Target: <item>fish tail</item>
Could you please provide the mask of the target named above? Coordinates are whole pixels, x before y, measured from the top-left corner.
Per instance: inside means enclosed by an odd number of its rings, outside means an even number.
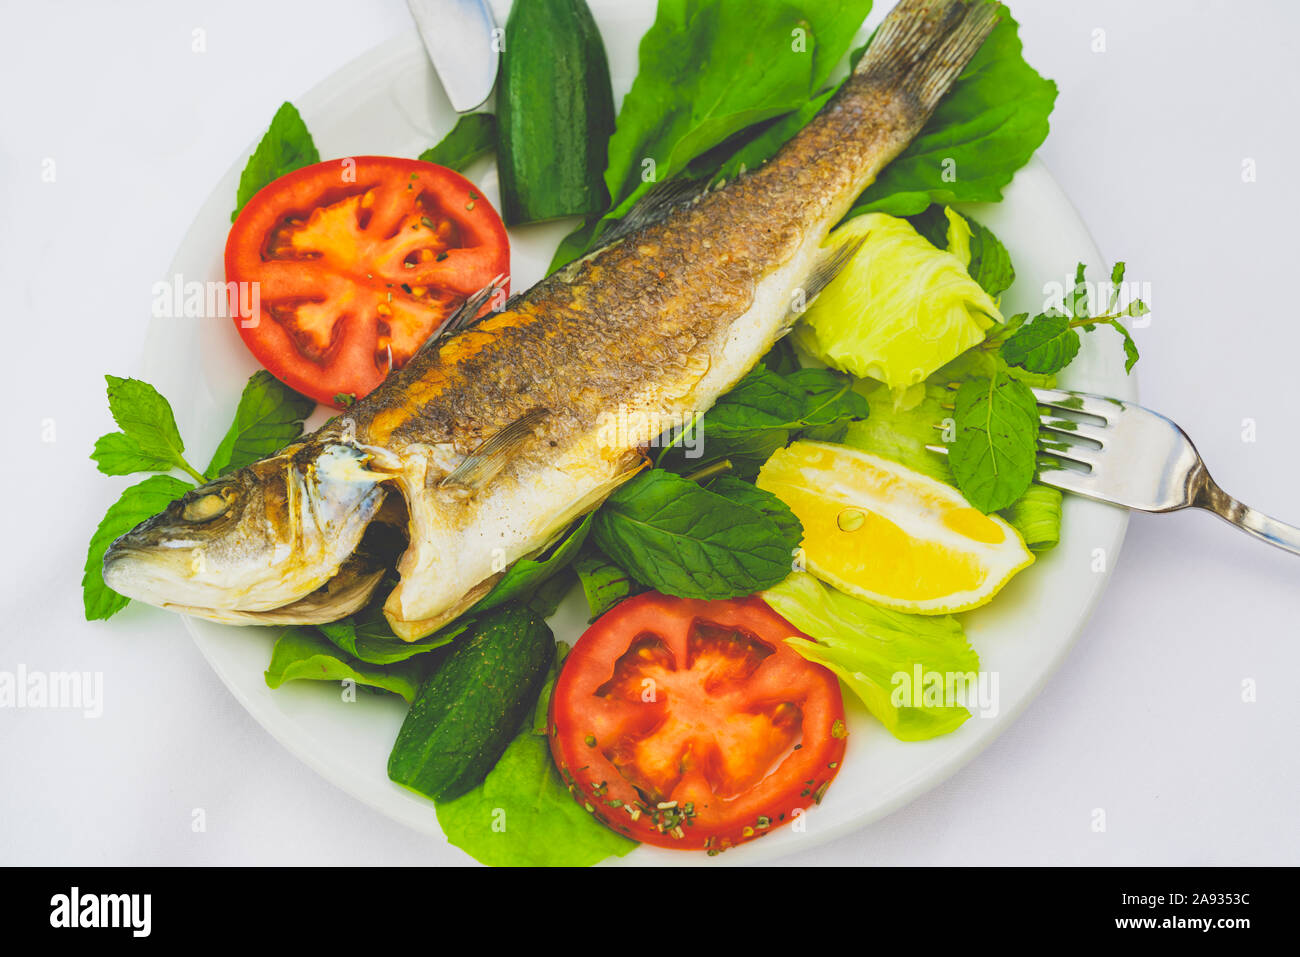
[[[981,0],[901,0],[881,24],[855,71],[857,75],[914,97],[923,115],[930,114],[1000,19],[1001,4]]]

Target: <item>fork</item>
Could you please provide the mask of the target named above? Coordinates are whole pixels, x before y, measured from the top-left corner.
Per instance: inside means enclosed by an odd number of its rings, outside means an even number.
[[[1214,482],[1190,438],[1179,426],[1167,418],[1137,404],[1090,393],[1036,388],[1031,389],[1039,405],[1047,408],[1050,414],[1040,415],[1040,449],[1062,467],[1040,468],[1037,481],[1092,499],[1157,514],[1193,507],[1206,509],[1262,541],[1300,556],[1300,530],[1249,507],[1227,494]],[[943,446],[926,446],[933,452],[948,453]],[[1068,412],[1081,418],[1061,416]]]

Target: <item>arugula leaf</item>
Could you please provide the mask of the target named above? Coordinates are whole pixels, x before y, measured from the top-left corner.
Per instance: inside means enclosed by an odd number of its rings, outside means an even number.
[[[140,380],[106,375],[108,400],[111,414],[123,432],[101,437],[92,453],[99,469],[110,474],[128,474],[133,471],[178,468],[185,471],[201,483],[205,479],[183,458],[184,447],[169,403],[153,386]],[[109,471],[110,467],[126,471]]]
[[[573,565],[587,601],[590,613],[589,621],[593,622],[623,600],[642,590],[644,586],[637,582],[625,571],[594,548],[590,548],[580,555]]]
[[[1058,92],[1055,83],[1042,77],[1025,62],[1015,20],[1004,11],[1001,19],[914,141],[890,164],[855,203],[850,216],[876,210],[902,216],[919,213],[931,203],[990,202],[1002,199],[1002,190],[1048,135],[1048,120]]]
[[[1002,358],[1010,365],[1017,365],[1036,373],[1057,373],[1072,361],[1079,351],[1080,341],[1078,333],[1071,327],[1069,317],[1062,315],[1043,314],[1021,327],[1000,346]]]
[[[423,664],[412,660],[384,667],[368,664],[340,653],[337,648],[314,630],[300,627],[292,627],[285,630],[276,640],[265,676],[266,685],[274,689],[291,680],[321,680],[334,681],[351,680],[358,684],[392,692],[401,696],[409,703],[413,700],[423,675]]]
[[[483,783],[454,800],[437,802],[437,819],[448,841],[488,866],[591,866],[610,856],[622,856],[639,846],[595,821],[570,795],[554,766],[546,739],[527,728],[512,741]]]
[[[419,160],[444,166],[461,172],[477,159],[495,150],[497,141],[497,121],[495,115],[487,113],[473,113],[460,116],[452,130],[434,146],[420,154]]]
[[[791,556],[801,537],[788,534],[767,512],[751,505],[734,502],[669,471],[654,469],[640,474],[615,492],[596,514],[593,532],[597,544],[613,560],[639,580],[664,593],[689,598],[716,599],[744,596],[781,580],[790,570]]]
[[[188,483],[170,476],[156,475],[127,488],[107,512],[97,528],[90,541],[82,579],[83,601],[86,620],[106,620],[128,604],[128,599],[111,590],[104,582],[102,576],[103,556],[112,542],[148,518],[156,514],[193,487]]]
[[[237,202],[231,216],[232,223],[247,202],[261,189],[276,179],[293,171],[320,161],[320,155],[306,126],[296,108],[286,100],[276,112],[267,131],[251,155],[241,175],[237,191]]]
[[[277,452],[302,434],[304,421],[315,408],[316,403],[286,386],[265,370],[259,370],[247,382],[242,393],[233,422],[215,452],[203,475],[210,479],[245,466]]]
[[[691,161],[757,123],[796,113],[803,115],[803,123],[793,118],[778,131],[758,135],[752,150],[727,165],[732,172],[743,162],[756,166],[809,119],[808,101],[823,95],[823,86],[872,6],[870,0],[845,0],[832,4],[809,4],[804,10],[782,3],[755,4],[747,0],[660,0],[655,22],[640,41],[638,74],[620,109],[611,142],[605,179],[611,198],[611,210],[598,220],[589,221],[564,240],[551,264],[551,272],[588,251],[608,224],[621,217],[656,183],[663,182],[683,171]]]
[[[949,452],[949,464],[961,493],[977,508],[987,513],[1008,507],[1028,489],[1036,472],[1036,454],[1039,423],[1036,401],[1028,386],[1003,372],[992,378],[974,378],[963,383],[956,393],[954,416],[957,434]]]

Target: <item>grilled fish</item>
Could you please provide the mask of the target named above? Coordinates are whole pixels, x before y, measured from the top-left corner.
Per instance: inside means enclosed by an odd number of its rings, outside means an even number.
[[[641,208],[613,240],[506,303],[504,309],[430,343],[372,393],[316,432],[271,457],[192,491],[115,542],[104,558],[104,581],[122,595],[186,613],[231,623],[309,623],[338,619],[364,606],[386,576],[384,539],[400,536],[399,582],[386,597],[383,611],[397,636],[416,641],[465,611],[489,591],[511,562],[536,553],[642,467],[657,424],[701,414],[753,367],[797,317],[791,304],[812,299],[845,260],[844,252],[823,248],[829,232],[880,169],[905,148],[995,24],[997,7],[965,0],[903,0],[881,26],[866,56],[818,116],[760,168],[684,202],[669,191]],[[461,317],[475,316],[483,296],[467,301]]]

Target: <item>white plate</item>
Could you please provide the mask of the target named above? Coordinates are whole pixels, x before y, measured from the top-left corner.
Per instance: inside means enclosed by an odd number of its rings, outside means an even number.
[[[996,716],[974,717],[955,733],[927,742],[898,743],[852,699],[849,747],[844,766],[822,805],[806,815],[802,834],[786,827],[712,861],[751,864],[833,839],[892,812],[948,777],[1006,730],[1063,659],[1103,589],[1122,542],[1127,513],[1071,497],[1065,508],[1063,543],[1012,582],[992,606],[966,616],[967,632],[987,671],[997,673],[1000,707]],[[393,818],[427,834],[441,836],[432,805],[387,781],[386,760],[405,710],[398,698],[365,694],[346,704],[333,683],[296,682],[273,692],[263,682],[273,632],[184,619],[197,644],[236,698],[281,743],[332,783]],[[453,116],[413,30],[356,60],[296,101],[324,157],[383,153],[415,157],[452,126]],[[228,320],[153,320],[146,343],[143,375],[173,399],[181,431],[197,449],[214,448],[230,419],[243,382],[257,367]],[[1045,169],[1034,161],[1016,177],[1002,204],[973,210],[1008,246],[1021,279],[1004,298],[1006,314],[1041,309],[1045,282],[1067,282],[1078,259],[1086,260],[1094,277],[1104,278],[1099,253],[1078,215]],[[186,281],[223,280],[222,255],[242,157],[213,190],[177,253],[171,272]],[[592,2],[607,47],[616,92],[626,92],[635,73],[637,41],[654,17],[652,2]],[[1084,351],[1070,369],[1068,385],[1133,399],[1135,383],[1124,375],[1118,339],[1107,329],[1086,338]],[[513,287],[523,290],[541,277],[566,224],[553,224],[512,231]],[[552,621],[558,637],[573,641],[585,626],[586,608],[575,591]],[[701,863],[705,856],[642,847],[624,859],[628,863]],[[498,184],[489,159],[467,171],[495,204]],[[464,862],[465,855],[440,841],[429,847],[434,862]]]

